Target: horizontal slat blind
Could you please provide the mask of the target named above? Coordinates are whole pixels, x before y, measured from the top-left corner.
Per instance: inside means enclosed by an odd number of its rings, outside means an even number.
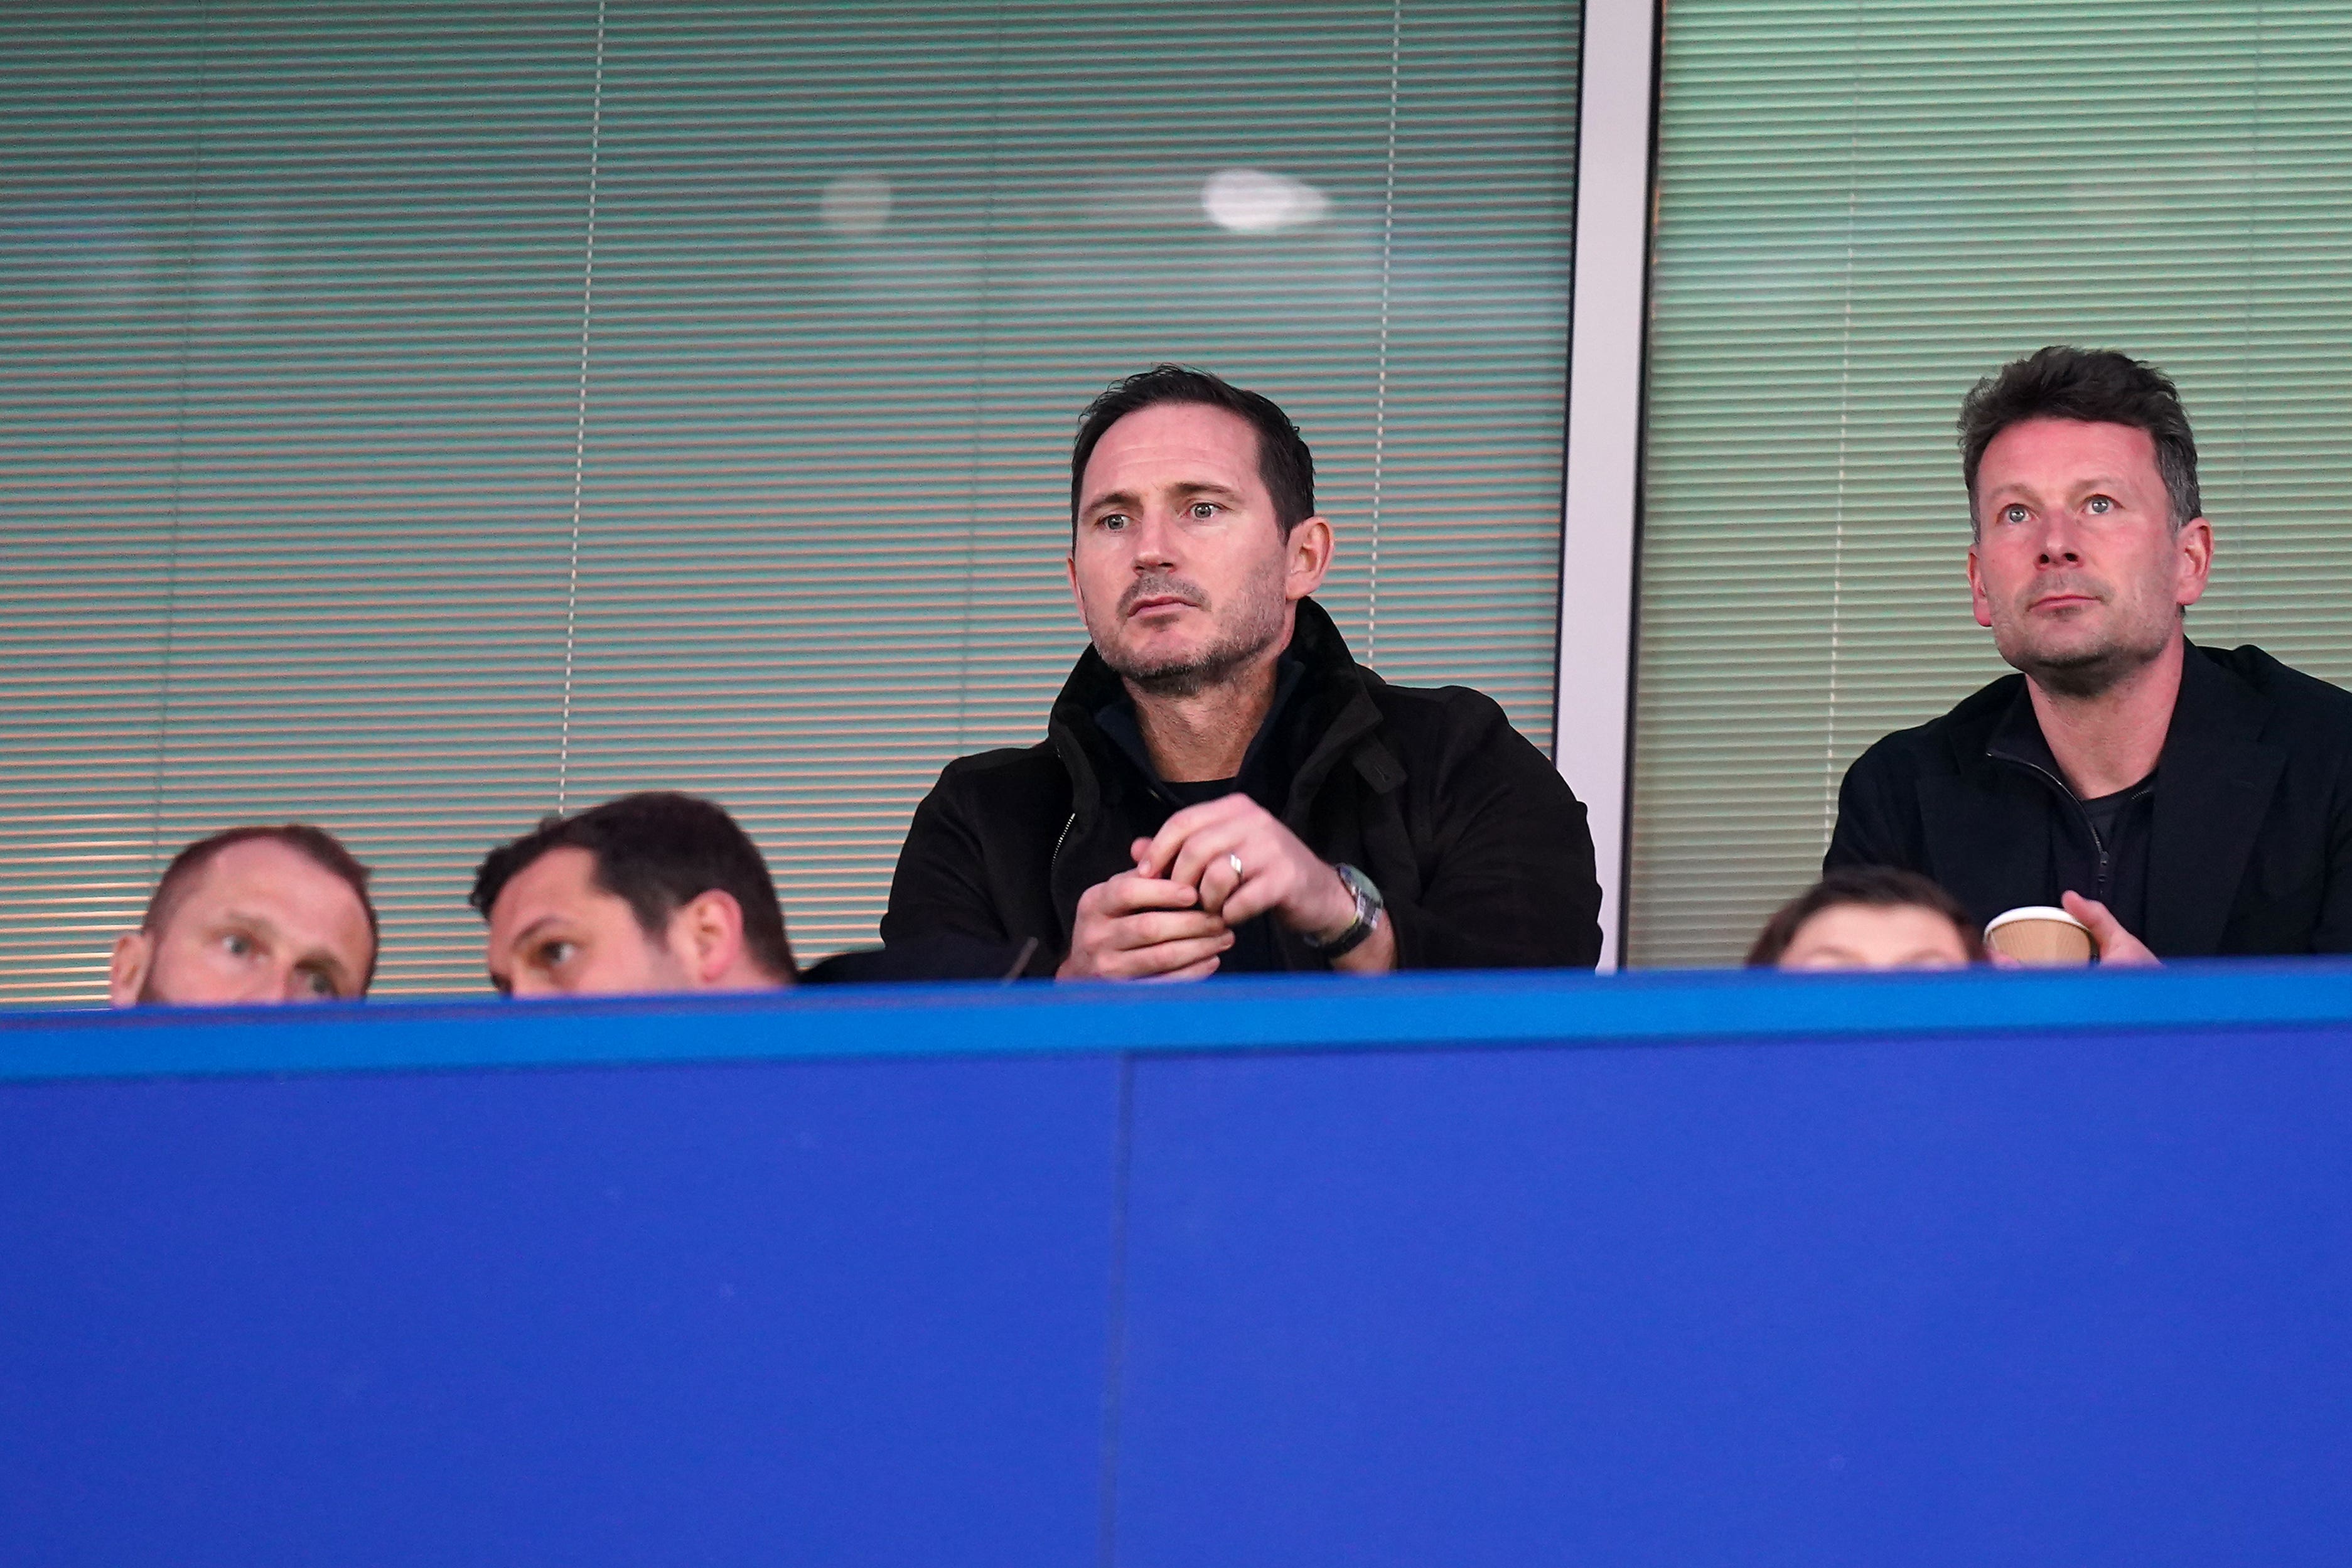
[[[196,65],[201,30],[193,11],[150,14],[137,29],[0,11],[0,995],[89,995],[109,938],[142,895],[151,863],[156,799],[158,652],[167,605],[184,300],[197,279],[187,243],[186,214],[196,119]]]
[[[0,16],[0,161],[26,173],[0,186],[0,498],[16,599],[0,679],[0,999],[86,1000],[100,991],[104,947],[180,841],[235,820],[319,819],[377,865],[388,930],[382,993],[478,987],[478,924],[461,901],[473,861],[544,811],[655,784],[707,791],[736,809],[770,853],[804,956],[870,940],[908,815],[943,762],[967,750],[1030,741],[1082,637],[1063,586],[1067,439],[1083,402],[1110,378],[1163,357],[1200,362],[1284,401],[1315,444],[1342,551],[1328,602],[1360,651],[1393,679],[1477,684],[1549,741],[1573,142],[1572,5],[659,5],[13,7]]]
[[[1816,876],[1844,767],[1880,734],[1929,719],[2004,669],[1970,616],[1963,566],[1969,530],[1952,431],[1960,396],[1979,374],[2048,342],[2121,348],[2175,374],[2199,436],[2206,503],[2220,540],[2212,592],[2189,622],[2192,638],[2254,643],[2332,680],[2352,677],[2352,542],[2347,386],[2352,384],[2351,5],[2145,4],[1762,4],[1753,0],[1677,0],[1666,18],[1638,682],[1631,958],[1647,965],[1734,962],[1769,909]]]

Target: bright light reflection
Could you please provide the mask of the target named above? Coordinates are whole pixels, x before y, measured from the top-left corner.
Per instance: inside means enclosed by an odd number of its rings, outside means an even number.
[[[1267,234],[1315,223],[1328,215],[1329,203],[1323,194],[1303,181],[1252,168],[1229,168],[1212,174],[1201,189],[1201,207],[1209,218],[1219,226],[1243,234]]]
[[[867,237],[880,232],[887,224],[892,205],[892,189],[883,175],[868,173],[853,173],[836,176],[826,184],[819,202],[819,216],[825,227],[849,237]]]

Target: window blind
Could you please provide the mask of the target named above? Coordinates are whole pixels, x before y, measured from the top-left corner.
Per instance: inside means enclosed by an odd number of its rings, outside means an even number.
[[[1965,576],[1968,519],[1953,433],[1960,396],[1978,377],[2048,342],[2120,348],[2174,374],[2195,427],[2218,550],[2210,593],[2188,621],[2193,640],[2256,644],[2326,679],[2352,679],[2352,542],[2347,386],[2352,383],[2352,221],[2343,172],[2352,164],[2352,8],[2342,5],[1766,3],[1680,0],[1665,13],[1637,684],[1630,957],[1648,965],[1734,963],[1771,908],[1816,877],[1846,764],[1881,734],[1926,721],[2005,669],[1970,616]]]
[[[1341,546],[1326,599],[1362,658],[1395,680],[1466,682],[1493,693],[1538,744],[1549,742],[1575,116],[1572,5],[680,5],[565,4],[7,7],[0,20],[0,500],[13,613],[0,631],[0,1000],[83,1001],[102,994],[104,950],[181,842],[237,821],[307,818],[333,828],[376,868],[386,937],[379,994],[479,987],[479,923],[462,902],[476,859],[546,813],[646,786],[706,792],[733,809],[767,850],[804,959],[871,940],[907,817],[950,756],[1040,737],[1050,697],[1085,642],[1063,584],[1068,440],[1083,404],[1111,378],[1164,358],[1200,363],[1277,398],[1313,444]]]

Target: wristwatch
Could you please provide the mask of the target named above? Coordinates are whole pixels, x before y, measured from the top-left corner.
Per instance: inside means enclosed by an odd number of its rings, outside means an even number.
[[[1334,868],[1341,883],[1353,899],[1355,912],[1351,923],[1335,937],[1321,941],[1310,934],[1300,933],[1304,944],[1330,960],[1341,957],[1356,949],[1376,931],[1383,915],[1384,901],[1377,887],[1359,868],[1342,862]]]

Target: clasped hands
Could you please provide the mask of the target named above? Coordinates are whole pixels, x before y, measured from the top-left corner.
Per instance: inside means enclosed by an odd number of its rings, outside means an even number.
[[[1356,903],[1337,873],[1270,813],[1245,795],[1237,794],[1180,810],[1151,838],[1138,838],[1131,847],[1136,867],[1087,889],[1077,903],[1069,954],[1057,970],[1058,978],[1195,979],[1213,974],[1234,941],[1234,928],[1268,912],[1289,929],[1328,940],[1345,931],[1354,920]]]

